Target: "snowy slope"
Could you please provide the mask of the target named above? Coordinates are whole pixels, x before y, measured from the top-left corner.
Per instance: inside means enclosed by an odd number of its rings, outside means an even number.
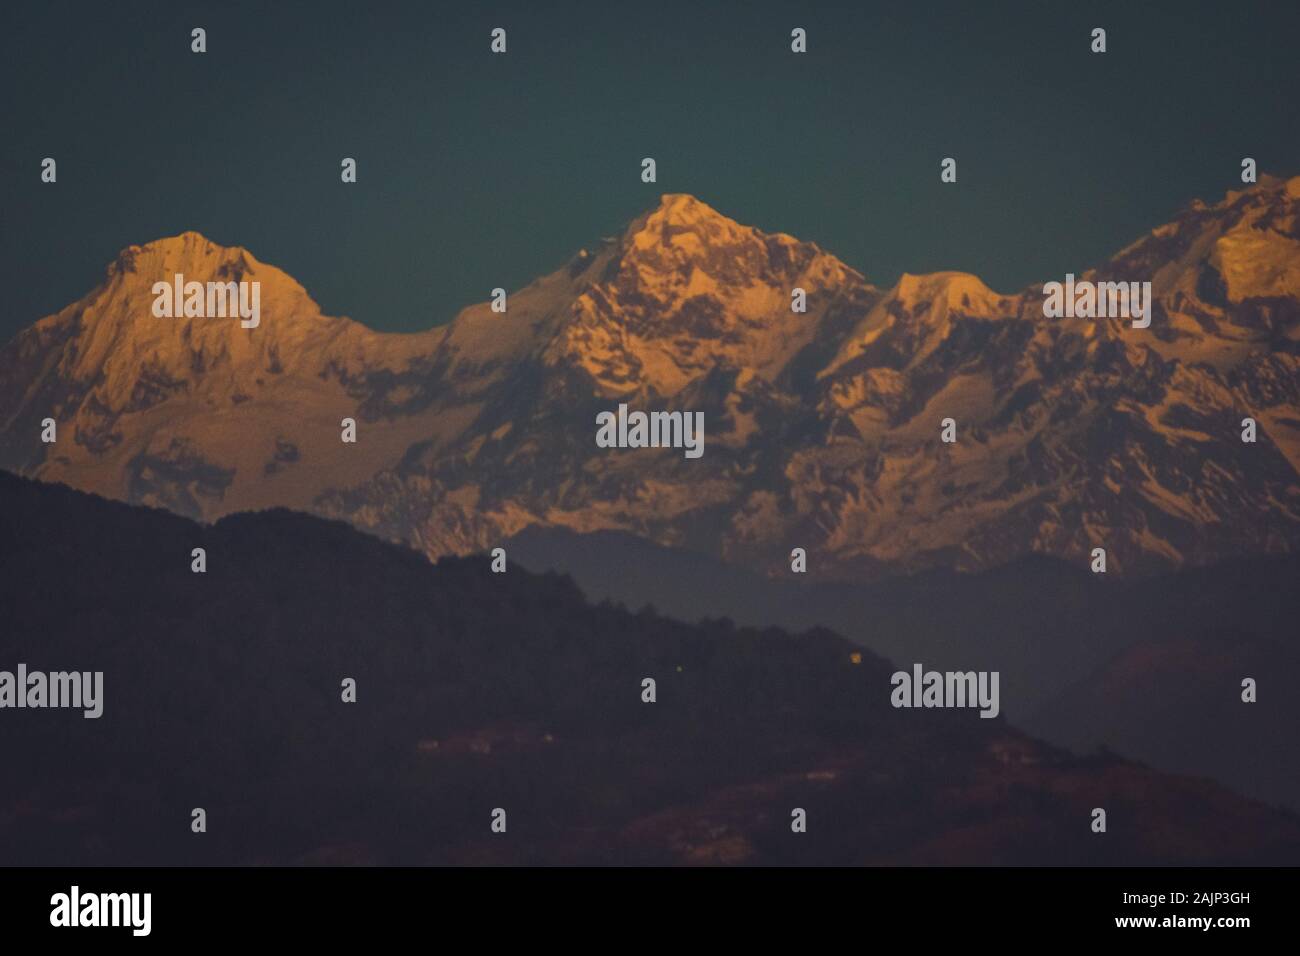
[[[883,290],[814,245],[738,224],[688,195],[669,195],[617,236],[580,251],[560,270],[510,294],[506,315],[484,303],[423,334],[385,335],[322,313],[297,282],[241,249],[223,249],[192,233],[124,250],[92,293],[22,333],[0,353],[0,465],[42,478],[203,518],[279,504],[336,517],[437,554],[482,549],[530,525],[621,530],[777,572],[792,547],[805,547],[818,571],[850,577],[932,566],[980,569],[1035,551],[1081,561],[1102,545],[1116,571],[1151,570],[1300,547],[1300,178],[1267,181],[1211,205],[1198,203],[1080,278],[1152,280],[1157,304],[1149,330],[1119,320],[1045,319],[1040,286],[1005,296],[962,272],[905,277]],[[241,276],[262,281],[262,323],[250,331],[231,319],[153,319],[151,285],[177,271],[200,281]],[[674,449],[610,450],[595,446],[595,415],[621,402],[647,410],[701,410],[706,420],[704,457],[690,461]],[[60,423],[57,446],[40,444],[40,421],[48,415]],[[338,440],[345,415],[360,423],[357,445]],[[1240,442],[1242,417],[1259,420],[1258,443]],[[957,421],[957,443],[940,443],[940,421]],[[807,290],[807,313],[790,311],[795,286]]]

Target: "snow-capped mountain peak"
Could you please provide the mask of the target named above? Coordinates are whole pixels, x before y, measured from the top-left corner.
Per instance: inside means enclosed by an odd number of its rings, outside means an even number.
[[[575,253],[560,269],[510,293],[504,313],[485,302],[422,334],[381,334],[321,311],[296,281],[243,249],[219,247],[193,232],[124,250],[90,294],[18,335],[0,354],[0,465],[48,479],[205,518],[277,503],[340,518],[436,554],[485,548],[528,526],[619,530],[778,572],[798,546],[826,573],[850,576],[934,566],[985,568],[1033,551],[1082,562],[1100,545],[1121,573],[1300,548],[1300,179],[1264,181],[1213,204],[1196,204],[1079,278],[1153,283],[1152,325],[1144,330],[1113,319],[1046,319],[1041,283],[1008,296],[961,272],[905,275],[884,291],[814,244],[738,223],[690,195],[668,194],[620,234]],[[595,415],[619,404],[704,415],[704,457],[690,461],[670,449],[603,449],[594,440]],[[192,281],[260,281],[262,321],[252,329],[233,319],[153,316],[153,285],[178,274]],[[357,422],[357,443],[340,440],[343,418]],[[45,419],[58,422],[58,442],[40,440]],[[1255,442],[1243,441],[1244,419],[1255,420]]]

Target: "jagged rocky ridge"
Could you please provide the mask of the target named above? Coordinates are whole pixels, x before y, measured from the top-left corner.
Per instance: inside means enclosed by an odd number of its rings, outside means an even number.
[[[785,566],[791,547],[804,547],[818,573],[850,578],[932,567],[980,570],[1035,552],[1082,563],[1093,546],[1106,546],[1111,569],[1132,573],[1298,549],[1300,536],[1300,179],[1265,181],[1212,205],[1197,203],[1082,278],[1152,280],[1156,304],[1149,330],[1118,320],[1043,318],[1040,287],[1002,296],[965,273],[907,276],[883,290],[813,244],[739,225],[688,195],[670,195],[626,229],[510,296],[506,315],[479,304],[423,334],[379,334],[345,318],[325,317],[297,282],[243,250],[218,247],[194,233],[127,248],[89,295],[20,334],[0,354],[0,466],[202,519],[277,504],[333,517],[437,555],[485,549],[529,527],[622,531],[769,571]],[[197,280],[243,276],[262,282],[262,322],[255,330],[226,319],[153,319],[151,285],[178,272]],[[609,450],[595,446],[595,415],[622,402],[639,409],[703,411],[705,455],[694,461],[671,449]],[[340,419],[359,421],[358,444],[340,443]],[[40,443],[40,421],[58,420],[58,444]],[[790,289],[807,289],[808,313],[790,311]],[[1244,416],[1259,421],[1258,443],[1240,441]],[[958,422],[958,443],[939,442],[944,417]]]

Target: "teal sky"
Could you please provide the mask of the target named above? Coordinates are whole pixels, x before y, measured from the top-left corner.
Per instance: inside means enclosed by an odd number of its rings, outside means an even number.
[[[0,210],[5,301],[1,339],[89,291],[120,247],[194,229],[223,244],[243,246],[297,278],[330,314],[344,314],[383,330],[413,330],[443,322],[497,285],[513,289],[562,264],[577,249],[617,230],[666,192],[690,192],[739,221],[813,240],[884,286],[905,272],[965,269],[1003,292],[1092,265],[1198,198],[1214,199],[1238,185],[1240,159],[1252,155],[1265,173],[1300,174],[1300,125],[1296,121],[1300,3],[922,3],[608,2],[294,4],[272,13],[253,3],[30,4],[8,10],[1,48]],[[946,155],[958,159],[958,184],[941,184],[938,163]],[[191,54],[189,34],[196,25],[208,29],[208,53]],[[489,31],[507,28],[508,54],[489,54]],[[338,181],[343,156],[358,158],[359,183]],[[1109,52],[1090,54],[1090,30],[1107,28]],[[44,156],[58,159],[58,184],[38,181]],[[657,159],[659,183],[640,183],[640,159]],[[790,30],[808,30],[808,54],[790,53]]]

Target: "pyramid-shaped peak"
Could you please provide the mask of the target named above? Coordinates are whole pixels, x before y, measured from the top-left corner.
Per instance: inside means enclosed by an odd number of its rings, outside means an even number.
[[[783,289],[788,298],[790,284],[798,280],[817,285],[840,283],[852,276],[859,282],[862,277],[811,242],[805,242],[785,233],[769,232],[733,220],[691,194],[669,193],[662,195],[658,203],[630,223],[617,246],[622,267],[635,273],[642,284],[653,274],[675,288],[690,289],[691,296],[701,294],[712,281],[735,292],[760,285]]]
[[[688,246],[692,248],[725,247],[751,243],[763,235],[759,230],[733,220],[692,195],[681,193],[669,193],[662,196],[658,204],[632,222],[624,238],[631,247],[643,250],[673,246]]]
[[[731,221],[706,203],[687,193],[668,193],[662,195],[658,206],[653,214],[678,224],[686,224],[714,219]]]

